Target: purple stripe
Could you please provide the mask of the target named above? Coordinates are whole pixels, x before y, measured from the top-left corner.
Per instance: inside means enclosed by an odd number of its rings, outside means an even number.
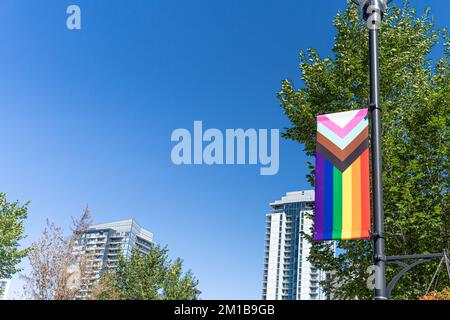
[[[314,231],[314,240],[319,240],[323,239],[324,221],[324,175],[324,164],[325,160],[323,156],[318,152],[316,152],[315,180],[315,203],[314,226],[315,224]]]

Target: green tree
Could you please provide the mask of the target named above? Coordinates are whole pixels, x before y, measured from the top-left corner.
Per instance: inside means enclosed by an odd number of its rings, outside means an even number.
[[[383,175],[385,210],[386,254],[391,255],[441,252],[450,245],[449,192],[449,175],[450,63],[450,41],[446,30],[437,30],[428,10],[420,17],[407,1],[400,7],[392,6],[387,12],[380,34],[380,57],[381,95],[383,115]],[[316,115],[368,107],[369,88],[368,33],[359,8],[349,1],[347,9],[337,14],[333,22],[337,32],[332,57],[320,57],[316,50],[309,49],[300,53],[300,68],[304,86],[296,90],[292,81],[285,80],[278,95],[285,114],[291,121],[292,127],[286,129],[283,137],[303,143],[307,156],[315,156]],[[325,290],[334,293],[335,297],[345,299],[355,298],[370,299],[374,293],[366,287],[367,274],[366,269],[371,263],[372,241],[339,241],[338,245],[344,252],[335,259],[329,243],[313,243],[309,237],[312,247],[311,262],[321,269],[335,271],[331,279],[323,282]],[[436,267],[435,263],[420,265],[401,279],[393,293],[393,299],[414,299],[424,294]],[[433,48],[443,50],[440,59],[434,61],[429,57]],[[307,178],[314,186],[314,165],[308,162],[311,171]],[[388,266],[387,279],[391,279],[398,269]],[[441,289],[446,283],[441,282]]]
[[[198,298],[199,292],[197,289],[198,282],[194,277],[190,271],[183,273],[182,268],[182,260],[178,258],[173,262],[169,260],[167,247],[162,248],[158,245],[151,248],[150,252],[144,255],[135,250],[132,254],[130,258],[120,257],[115,272],[105,272],[92,292],[91,299],[108,300],[190,300]]]
[[[18,201],[11,203],[7,201],[5,193],[0,193],[0,279],[5,278],[9,278],[14,274],[20,271],[16,266],[28,253],[27,249],[23,250],[19,249],[19,242],[26,237],[22,234],[24,233],[24,223],[28,213],[28,202],[21,206]]]

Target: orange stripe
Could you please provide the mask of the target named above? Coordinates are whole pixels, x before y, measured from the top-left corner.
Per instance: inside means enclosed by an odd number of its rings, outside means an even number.
[[[356,239],[361,237],[361,156],[352,164],[352,238]]]
[[[369,176],[370,172],[369,167],[369,149],[365,150],[360,157],[361,161],[361,206],[362,210],[361,215],[361,226],[362,232],[361,237],[366,238],[370,238],[370,221],[371,217],[370,210],[370,180]]]

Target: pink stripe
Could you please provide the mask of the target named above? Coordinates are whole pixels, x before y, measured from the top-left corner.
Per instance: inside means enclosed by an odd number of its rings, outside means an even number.
[[[364,119],[367,114],[367,109],[361,109],[349,123],[343,128],[342,128],[337,125],[330,119],[325,115],[318,115],[317,120],[340,137],[343,138],[353,129],[357,126],[362,119]]]

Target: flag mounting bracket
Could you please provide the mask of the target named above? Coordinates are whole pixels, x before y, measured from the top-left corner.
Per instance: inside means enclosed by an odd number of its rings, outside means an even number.
[[[416,266],[423,263],[428,262],[436,258],[440,258],[449,254],[445,251],[441,253],[425,254],[402,255],[398,256],[386,256],[386,262],[388,263],[395,264],[403,267],[403,269],[396,274],[387,286],[386,291],[388,299],[390,297],[393,289],[403,275]],[[403,261],[406,260],[416,260],[409,264]]]
[[[369,109],[371,112],[376,109],[380,110],[381,112],[381,107],[378,105],[374,103],[370,103],[369,105]]]
[[[374,255],[374,257],[373,258],[375,262],[379,261],[383,261],[385,262],[387,261],[387,257],[384,255]]]
[[[385,238],[385,234],[383,233],[372,232],[371,235],[372,240],[374,238]]]

